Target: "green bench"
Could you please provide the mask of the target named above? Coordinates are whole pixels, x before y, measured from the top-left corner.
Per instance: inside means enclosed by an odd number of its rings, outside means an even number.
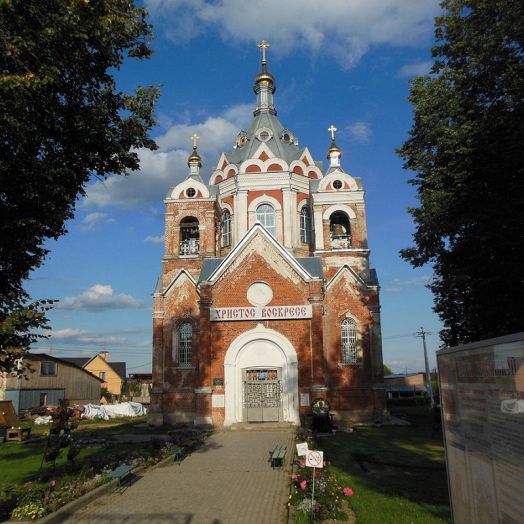
[[[286,453],[286,446],[281,445],[277,445],[274,449],[270,451],[270,462],[272,468],[280,468],[284,466],[284,464]]]
[[[128,464],[124,464],[109,472],[107,476],[110,480],[114,479],[118,479],[118,487],[122,487],[121,486],[122,479],[126,477],[130,473],[133,468],[133,466]]]

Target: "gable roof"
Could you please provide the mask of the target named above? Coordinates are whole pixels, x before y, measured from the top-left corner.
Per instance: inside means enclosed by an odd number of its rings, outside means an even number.
[[[95,358],[101,355],[97,354],[92,357],[71,357],[60,359],[83,369],[90,362]],[[123,380],[127,379],[126,378],[126,362],[111,362],[105,361],[108,366]]]
[[[242,251],[252,238],[259,234],[263,235],[288,264],[290,265],[303,280],[308,281],[314,278],[321,278],[312,274],[271,235],[260,223],[256,223],[245,235],[230,253],[224,259],[210,259],[221,261],[218,263],[214,262],[205,269],[211,273],[206,277],[206,281],[212,282],[218,279],[226,269]],[[304,257],[307,258],[316,258],[314,257]],[[199,280],[204,281],[201,277]],[[214,267],[214,269],[210,271]]]
[[[78,361],[83,360],[89,360],[91,359],[79,358],[60,358],[56,357],[43,353],[28,353],[24,356],[29,360],[34,360],[38,361],[49,360],[69,366],[78,369],[103,383],[103,380],[84,369],[82,365],[78,365],[76,362],[72,362],[73,359]]]

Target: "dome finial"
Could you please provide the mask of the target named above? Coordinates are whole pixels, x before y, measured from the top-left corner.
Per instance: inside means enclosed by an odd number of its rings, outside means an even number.
[[[276,89],[275,80],[271,74],[267,69],[267,61],[266,50],[271,46],[266,40],[262,40],[257,46],[261,49],[261,70],[255,78],[255,82],[253,87],[254,91],[257,95],[257,105],[254,114],[256,115],[262,112],[267,111],[275,115],[277,114],[273,104],[273,95]]]
[[[266,49],[267,49],[271,46],[267,41],[263,39],[257,46],[261,49],[262,57],[262,66],[264,66],[267,64],[266,53]]]
[[[200,137],[195,133],[191,137],[192,140],[193,150],[191,154],[188,159],[188,165],[190,168],[191,173],[198,173],[199,169],[202,165],[201,158],[198,153],[197,148],[198,141]]]
[[[329,147],[327,151],[327,159],[330,160],[330,167],[340,167],[340,162],[341,152],[340,148],[336,145],[335,140],[335,133],[337,129],[333,124],[327,129],[331,134],[331,142]]]

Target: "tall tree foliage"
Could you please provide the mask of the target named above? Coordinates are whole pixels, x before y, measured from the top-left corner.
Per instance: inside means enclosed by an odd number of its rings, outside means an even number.
[[[132,95],[118,90],[113,74],[127,57],[142,59],[150,56],[151,29],[144,10],[135,6],[131,0],[0,0],[0,323],[0,367],[8,368],[13,348],[27,347],[31,321],[38,327],[45,327],[45,303],[39,302],[27,306],[29,298],[22,285],[32,269],[40,266],[47,253],[44,243],[48,239],[56,239],[66,232],[65,222],[73,217],[77,198],[85,193],[85,185],[91,177],[105,178],[110,174],[122,174],[139,168],[137,148],[157,148],[148,134],[154,124],[153,108],[157,93],[156,88],[137,88]]]
[[[435,310],[445,325],[440,337],[447,346],[524,330],[524,237],[524,2],[517,0],[446,0],[442,2],[443,15],[436,19],[436,46],[432,49],[436,61],[430,75],[416,78],[411,82],[410,97],[414,110],[414,121],[409,137],[398,152],[405,162],[404,167],[417,173],[410,183],[417,188],[420,206],[409,210],[415,221],[414,246],[401,251],[402,257],[416,267],[433,263],[434,279],[430,286],[435,298]]]

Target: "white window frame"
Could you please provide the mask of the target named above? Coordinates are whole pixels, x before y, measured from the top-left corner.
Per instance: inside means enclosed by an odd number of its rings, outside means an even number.
[[[359,363],[358,333],[356,321],[352,318],[346,318],[341,324],[341,364],[350,365],[358,365]]]
[[[307,244],[311,243],[311,214],[307,206],[304,206],[300,211],[300,239],[302,243],[307,243]]]
[[[173,356],[176,367],[183,368],[192,368],[192,352],[193,354],[192,341],[193,327],[191,322],[183,322],[176,327],[173,334]]]
[[[221,247],[227,247],[231,246],[232,242],[232,217],[230,212],[228,209],[224,209],[222,213],[221,220]]]
[[[256,220],[261,223],[268,232],[274,237],[276,237],[276,214],[275,209],[270,203],[266,202],[262,202],[257,206],[255,211],[256,215]],[[262,212],[260,208],[264,208]]]

